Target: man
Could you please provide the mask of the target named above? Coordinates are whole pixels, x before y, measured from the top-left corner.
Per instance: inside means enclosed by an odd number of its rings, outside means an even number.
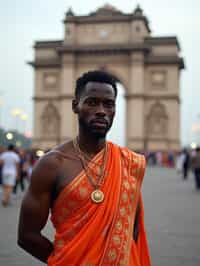
[[[4,152],[0,155],[0,163],[2,166],[2,175],[3,193],[2,204],[5,208],[9,203],[10,201],[10,197],[17,178],[18,178],[19,174],[19,164],[20,160],[19,156],[15,153],[13,144],[11,144],[8,146],[8,150]]]
[[[183,180],[186,180],[188,177],[188,173],[190,165],[190,155],[187,149],[185,147],[183,150]]]
[[[196,150],[196,154],[192,157],[191,161],[191,165],[194,173],[195,181],[195,185],[197,190],[200,190],[200,147],[197,147]]]
[[[16,196],[17,194],[18,186],[20,185],[22,193],[25,189],[25,178],[27,177],[26,160],[26,155],[24,150],[22,150],[19,152],[20,160],[19,166],[20,168],[20,172],[19,177],[16,181],[15,185],[13,189],[13,192]]]
[[[115,113],[115,105],[117,93],[116,83],[113,77],[103,71],[90,71],[79,78],[76,83],[75,96],[72,103],[73,112],[78,116],[79,132],[76,139],[62,144],[41,158],[34,168],[32,174],[30,187],[22,203],[19,225],[18,242],[21,247],[37,258],[51,266],[82,265],[120,265],[149,266],[150,262],[143,218],[143,207],[140,192],[145,166],[144,157],[132,152],[126,148],[122,148],[110,142],[106,142],[106,135],[112,124]],[[40,233],[47,221],[50,210],[51,212],[51,219],[56,230],[54,244]]]

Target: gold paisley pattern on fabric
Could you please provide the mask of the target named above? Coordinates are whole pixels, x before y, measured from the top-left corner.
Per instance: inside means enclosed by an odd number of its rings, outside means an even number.
[[[143,167],[142,162],[142,156],[136,156],[140,158],[132,158],[134,154],[131,154],[129,160],[129,165],[125,168],[125,162],[122,161],[122,178],[121,193],[121,197],[119,202],[118,211],[115,224],[113,227],[113,236],[110,240],[110,244],[107,248],[104,258],[101,265],[111,265],[115,266],[122,265],[126,266],[129,264],[129,260],[132,236],[134,222],[133,217],[135,217],[136,207],[139,195],[139,184],[140,168]],[[119,245],[121,246],[120,251],[119,249]],[[115,253],[116,249],[118,252]],[[125,152],[126,155],[127,157],[127,153]]]
[[[121,221],[117,221],[115,226],[118,231],[121,231],[122,229],[122,222]]]
[[[126,211],[125,207],[121,207],[123,208],[120,208],[120,214],[122,217],[126,215]]]
[[[130,185],[128,181],[129,180],[124,180],[123,184],[126,190],[129,190],[130,189]]]
[[[85,172],[81,172],[68,186],[64,188],[65,192],[66,193],[60,193],[61,197],[56,200],[57,202],[56,204],[58,207],[54,206],[53,209],[61,209],[57,212],[57,217],[59,217],[55,220],[52,219],[53,224],[57,227],[61,227],[64,222],[76,209],[84,204],[86,200],[90,199],[90,195],[93,189],[90,184],[90,183],[84,173]],[[95,172],[97,171],[95,170],[100,168],[98,167],[102,164],[103,152],[101,152],[93,159],[95,160],[95,164],[91,162],[89,165],[93,170]],[[59,207],[59,203],[65,201],[65,197],[67,199],[65,207],[63,209],[63,206],[60,208]],[[77,227],[78,231],[81,227]]]
[[[63,248],[63,247],[65,243],[63,240],[59,240],[55,242],[55,247],[56,249],[60,249]]]
[[[128,175],[128,173],[127,168],[124,168],[123,173],[126,178]]]
[[[125,192],[123,192],[122,197],[123,202],[127,202],[128,200],[128,194]]]
[[[108,258],[110,262],[113,262],[117,257],[117,251],[115,249],[111,249],[108,254]]]
[[[88,189],[85,187],[80,187],[79,190],[80,197],[83,199],[86,198],[89,193],[88,194]]]
[[[86,266],[93,266],[95,265],[91,262],[87,262],[83,265]]]
[[[121,241],[120,237],[118,235],[114,235],[113,237],[113,241],[117,246],[120,245]]]

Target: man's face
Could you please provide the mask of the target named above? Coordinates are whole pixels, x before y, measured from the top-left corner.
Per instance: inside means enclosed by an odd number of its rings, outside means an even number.
[[[88,82],[85,87],[85,88],[80,97],[77,104],[77,110],[79,122],[80,127],[88,133],[94,136],[99,137],[105,137],[112,125],[113,120],[115,113],[115,93],[114,89],[111,85],[106,83],[92,82]]]

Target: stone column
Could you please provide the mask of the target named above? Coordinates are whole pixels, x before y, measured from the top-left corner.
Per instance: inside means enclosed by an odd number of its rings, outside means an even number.
[[[75,116],[73,112],[72,111],[72,100],[74,95],[75,81],[75,56],[72,54],[63,54],[62,59],[61,81],[61,88],[60,103],[61,125],[61,134],[60,138],[61,142],[68,140],[74,137],[76,133],[76,125]]]
[[[170,120],[169,129],[169,149],[174,150],[179,150],[180,148],[180,100],[179,96],[180,92],[180,75],[178,66],[174,66],[173,69],[171,66],[170,76],[169,74],[168,83],[169,88],[174,96],[169,102],[168,107],[168,112],[170,117],[169,122]]]
[[[127,146],[134,150],[144,150],[144,57],[143,52],[133,52],[131,56],[130,73],[130,80],[129,89],[127,95]]]
[[[180,148],[180,110],[179,101],[174,99],[168,102],[168,106],[169,122],[168,135],[169,145],[168,149],[175,150],[179,150]]]

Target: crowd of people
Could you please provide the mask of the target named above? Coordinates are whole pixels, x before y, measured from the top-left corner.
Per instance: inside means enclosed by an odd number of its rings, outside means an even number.
[[[1,147],[0,150],[0,184],[2,192],[1,200],[3,207],[9,206],[12,195],[16,195],[20,188],[22,192],[25,191],[26,187],[29,182],[29,180],[32,170],[33,166],[38,158],[35,151],[33,150],[16,149],[16,148],[13,144],[9,144],[7,148]]]
[[[145,154],[146,159],[149,166],[153,166],[168,167],[174,168],[176,164],[177,153],[170,151],[169,152],[165,151],[161,151],[151,152],[147,151],[143,154]]]
[[[182,151],[178,152],[167,151],[163,152],[157,151],[159,152],[146,152],[145,155],[147,162],[149,166],[158,166],[162,167],[175,168],[180,175],[182,176],[183,180],[187,180],[189,175],[189,171],[191,170],[193,172],[195,180],[195,185],[198,190],[200,189],[200,147],[195,148],[197,149],[188,149],[184,148]]]

